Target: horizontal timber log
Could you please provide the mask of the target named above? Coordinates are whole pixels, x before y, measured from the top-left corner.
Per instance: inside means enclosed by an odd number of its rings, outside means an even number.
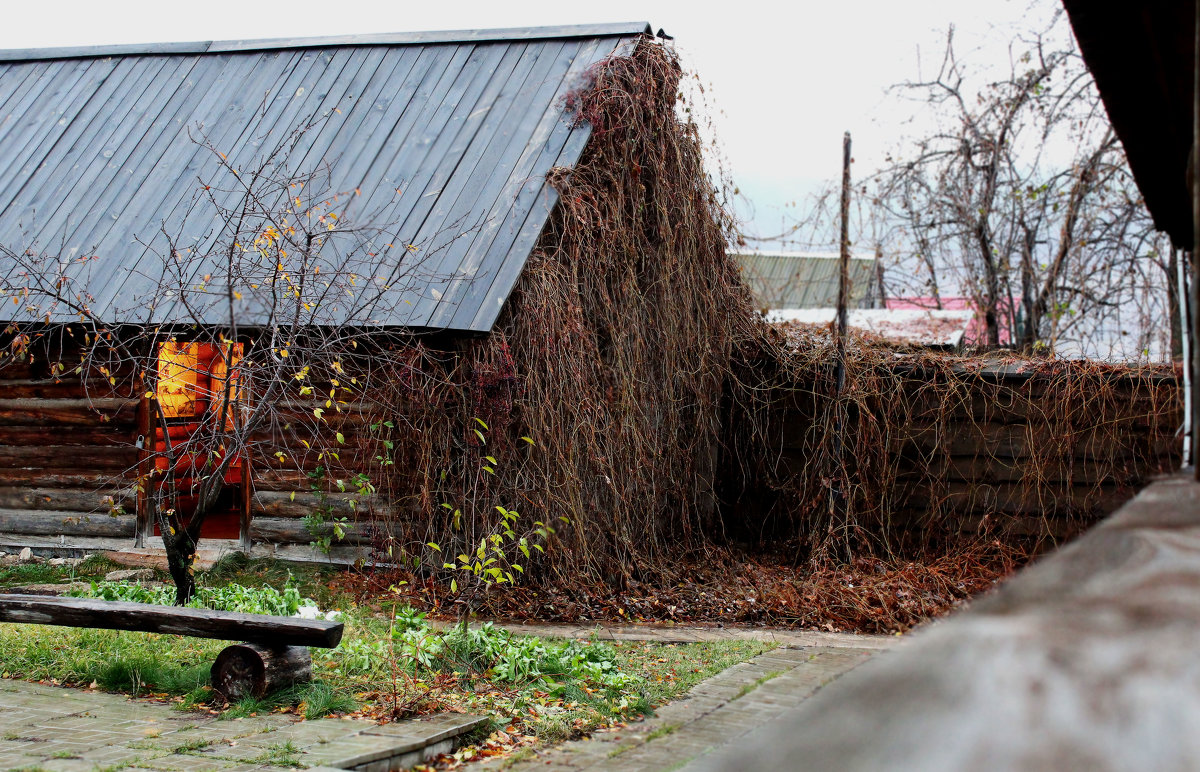
[[[45,398],[49,399],[64,398],[81,398],[87,396],[89,390],[79,380],[33,379],[6,379],[0,378],[0,397],[7,398]],[[97,396],[106,392],[96,391]],[[0,368],[0,376],[5,371]]]
[[[985,456],[938,457],[930,461],[918,458],[902,457],[897,460],[896,471],[899,478],[918,476],[957,482],[971,482],[983,484],[1014,482],[1053,486],[1066,485],[1088,486],[1099,484],[1117,484],[1138,485],[1152,465],[1128,463],[1108,465],[1084,463],[1072,458],[1040,459],[1037,464],[1028,463],[1026,459],[996,458]],[[1152,471],[1168,472],[1172,466],[1172,456],[1161,456],[1161,467]]]
[[[994,484],[1005,483],[1026,483],[1032,485],[1063,486],[1090,486],[1102,484],[1136,486],[1149,474],[1164,473],[1172,469],[1175,457],[1168,455],[1151,458],[1115,460],[1112,464],[1098,464],[1072,457],[1044,458],[1034,463],[1027,457],[993,457],[983,454],[925,459],[916,453],[896,456],[894,468],[897,483],[924,478],[959,483]],[[774,474],[781,479],[804,474],[812,462],[810,454],[797,449],[784,449],[777,455]]]
[[[266,517],[255,517],[251,519],[250,536],[252,541],[257,542],[278,545],[300,544],[305,545],[312,543],[320,536],[336,536],[331,523],[324,523],[318,529],[316,534],[310,531],[302,521],[296,518]],[[364,544],[369,542],[372,534],[377,526],[373,522],[352,523],[344,532],[343,538],[333,540],[341,544]]]
[[[118,537],[102,537],[58,534],[54,535],[14,534],[0,531],[0,551],[17,552],[28,546],[36,552],[59,556],[83,556],[95,552],[128,550],[134,543],[132,536]]]
[[[259,491],[254,492],[251,502],[251,516],[260,516],[300,518],[311,514],[318,509],[330,510],[338,517],[352,517],[359,513],[367,512],[374,502],[370,497],[361,499],[355,495],[340,493],[331,493],[324,497],[309,492]]]
[[[65,426],[61,427],[41,426],[22,426],[0,425],[0,446],[23,447],[49,445],[69,445],[74,447],[76,455],[82,447],[111,448],[134,445],[137,437],[136,425],[121,425],[101,424],[97,422],[94,426]]]
[[[977,514],[1004,513],[1016,515],[1042,515],[1050,517],[1084,514],[1109,514],[1134,496],[1135,489],[1123,486],[1027,486],[1019,484],[1000,484],[952,483],[942,486],[924,483],[899,487],[897,494],[897,509],[914,509],[928,511],[937,503],[946,510],[961,514]]]
[[[1086,422],[1086,416],[1078,414],[1086,408],[1083,401],[1064,404],[1049,400],[1033,399],[1013,393],[993,395],[974,392],[948,398],[935,392],[914,394],[910,402],[913,416],[930,420],[949,418],[954,421],[1008,423],[1043,423],[1061,421],[1066,414],[1072,416],[1080,423]],[[1122,401],[1121,421],[1130,420],[1145,425],[1164,413],[1164,407],[1172,405],[1172,395],[1154,395],[1137,393]],[[1178,420],[1182,419],[1181,413],[1176,409]]]
[[[36,511],[2,508],[0,512],[0,531],[9,540],[21,535],[50,536],[61,535],[69,537],[123,537],[133,539],[136,533],[136,517],[132,515],[109,516],[105,514],[89,515],[79,512],[42,510]]]
[[[1110,458],[1128,455],[1127,446],[1149,455],[1167,455],[1178,452],[1178,441],[1173,435],[1176,423],[1152,422],[1144,414],[1123,417],[1099,427],[1087,426],[1088,420],[1081,416],[1073,427],[1060,421],[1037,419],[1028,422],[975,421],[967,420],[921,420],[899,427],[890,427],[894,433],[889,449],[893,454],[913,448],[923,451],[945,451],[955,455],[967,455],[984,452],[1012,458],[1024,458],[1037,450],[1048,449],[1061,454],[1069,452],[1080,458]],[[802,449],[819,441],[812,418],[786,412],[775,419],[775,437],[770,444],[787,449]]]
[[[79,488],[98,489],[106,487],[117,487],[125,485],[125,479],[122,475],[84,470],[50,470],[38,468],[0,468],[0,486],[33,486],[45,488]]]
[[[929,425],[908,427],[905,435],[892,441],[891,452],[942,452],[955,456],[988,455],[1001,458],[1042,459],[1067,456],[1079,459],[1108,461],[1135,456],[1142,457],[1156,457],[1167,456],[1177,451],[1178,441],[1168,433],[1146,435],[1145,431],[1132,426],[1116,425],[1070,431],[1057,427],[1044,425],[994,424],[953,424],[943,427]]]
[[[333,648],[340,642],[344,627],[342,623],[320,620],[312,620],[135,603],[78,598],[0,594],[0,621],[5,622],[137,631],[257,643],[269,646],[309,646]]]
[[[0,398],[0,425],[37,426],[93,426],[111,424],[136,424],[139,401],[135,400],[115,398],[92,399],[23,399]]]
[[[130,487],[114,487],[107,489],[95,489],[0,487],[0,508],[47,510],[64,510],[78,513],[103,512],[106,516],[116,504],[131,510],[135,503],[135,493]]]
[[[125,447],[117,446],[98,448],[84,452],[77,446],[48,445],[44,446],[10,446],[0,445],[0,468],[16,467],[98,471],[120,471],[132,469],[137,463],[138,451],[133,446]]]

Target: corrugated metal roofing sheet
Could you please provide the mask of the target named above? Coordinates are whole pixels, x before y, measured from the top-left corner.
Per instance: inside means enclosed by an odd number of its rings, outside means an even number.
[[[747,251],[733,254],[741,266],[743,277],[748,284],[760,309],[826,308],[835,306],[837,301],[839,272],[838,255],[814,253]],[[849,277],[851,282],[850,307],[862,306],[870,300],[874,280],[874,257],[852,256],[849,265]]]
[[[234,166],[249,165],[272,143],[314,115],[330,114],[328,122],[305,135],[292,164],[309,170],[328,161],[334,190],[360,190],[349,215],[388,210],[388,230],[399,242],[426,245],[427,261],[396,287],[371,322],[389,326],[486,331],[492,327],[547,220],[557,196],[544,177],[551,168],[576,164],[591,130],[564,113],[564,95],[581,84],[585,70],[646,30],[645,24],[536,29],[84,49],[0,52],[0,243],[19,252],[29,247],[66,257],[96,254],[87,267],[93,308],[100,317],[143,321],[151,312],[130,301],[152,290],[153,270],[166,243],[160,229],[200,244],[220,224],[188,214],[201,174],[212,169],[208,153],[187,136],[199,127]],[[0,281],[20,285],[15,264],[0,257]]]

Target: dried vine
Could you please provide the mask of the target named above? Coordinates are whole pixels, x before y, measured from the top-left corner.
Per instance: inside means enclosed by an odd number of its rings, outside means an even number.
[[[671,581],[695,558],[741,541],[769,548],[783,543],[821,569],[872,556],[890,559],[959,547],[982,536],[1007,540],[1071,536],[1136,488],[1149,474],[1169,468],[1179,408],[1173,374],[1159,369],[1011,358],[1001,365],[1026,375],[997,380],[982,359],[897,351],[876,341],[857,339],[851,349],[844,409],[851,418],[842,457],[830,454],[835,427],[828,337],[811,331],[774,329],[756,316],[735,262],[725,253],[731,224],[705,171],[696,127],[678,118],[679,63],[670,49],[645,40],[630,54],[602,61],[568,102],[593,133],[580,163],[549,175],[560,201],[494,332],[448,352],[414,341],[397,346],[389,362],[380,403],[405,406],[396,417],[397,460],[385,500],[407,503],[396,510],[392,526],[406,546],[450,538],[457,548],[476,543],[495,505],[513,507],[541,520],[569,517],[545,578],[619,585]],[[475,417],[490,426],[486,447],[473,435]],[[501,460],[496,475],[480,470],[486,455]],[[834,511],[829,501],[844,490],[847,505]],[[445,502],[467,513],[467,524],[458,523]],[[781,434],[803,434],[787,448]],[[965,463],[970,483],[955,482]],[[1049,527],[1030,529],[1037,516]]]

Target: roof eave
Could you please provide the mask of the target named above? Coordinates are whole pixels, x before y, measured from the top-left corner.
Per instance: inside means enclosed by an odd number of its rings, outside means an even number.
[[[1192,246],[1192,211],[1187,179],[1188,158],[1192,143],[1192,118],[1195,18],[1195,6],[1190,3],[1159,3],[1139,4],[1113,0],[1062,0],[1083,57],[1094,78],[1112,124],[1123,145],[1132,172],[1157,228],[1170,234],[1177,247]]]
[[[140,55],[168,55],[211,54],[327,47],[425,45],[503,42],[507,41],[621,37],[652,33],[648,22],[624,22],[620,23],[491,29],[405,32],[293,38],[129,44],[118,45],[0,50],[0,62],[11,62]]]

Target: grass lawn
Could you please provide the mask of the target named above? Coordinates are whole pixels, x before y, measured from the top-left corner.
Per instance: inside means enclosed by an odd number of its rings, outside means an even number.
[[[289,577],[301,596],[316,599],[320,608],[341,610],[347,631],[337,650],[313,650],[314,680],[308,685],[230,706],[216,700],[208,685],[208,669],[225,642],[169,635],[0,623],[0,675],[128,693],[172,701],[178,708],[217,711],[228,718],[278,710],[313,718],[335,712],[387,719],[450,708],[494,716],[498,733],[518,745],[561,740],[640,716],[683,693],[701,680],[773,647],[752,640],[688,644],[612,643],[515,636],[493,627],[437,629],[403,603],[376,599],[359,607],[337,586],[328,570],[235,558],[199,576],[199,584],[230,596],[238,587],[283,587]],[[0,566],[0,590],[24,584],[75,580],[98,581],[113,566],[95,558],[76,567]]]

